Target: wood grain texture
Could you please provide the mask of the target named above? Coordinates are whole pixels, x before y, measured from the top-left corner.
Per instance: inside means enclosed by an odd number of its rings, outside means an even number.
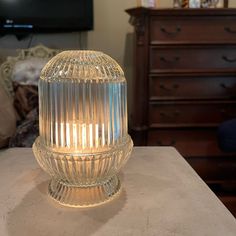
[[[175,146],[207,183],[213,186],[217,185],[224,186],[230,182],[236,183],[236,154],[223,153],[218,147],[217,134],[217,126],[224,121],[236,117],[236,9],[151,9],[137,8],[126,10],[138,23],[138,19],[142,19],[142,45],[136,40],[134,44],[135,53],[134,102],[133,118],[131,122],[131,134],[136,145],[169,146]],[[236,199],[233,189],[229,198],[224,196],[223,200],[227,198],[227,205],[232,199],[232,204]],[[139,38],[139,34],[136,30],[136,38]],[[225,194],[224,189],[218,191]]]

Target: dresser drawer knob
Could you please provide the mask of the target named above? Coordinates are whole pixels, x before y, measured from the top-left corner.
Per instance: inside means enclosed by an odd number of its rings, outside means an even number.
[[[178,89],[179,87],[179,85],[178,84],[174,84],[173,83],[172,88],[169,88],[164,85],[165,84],[160,84],[159,87],[164,90],[171,91],[173,89]]]
[[[225,27],[224,30],[229,33],[234,34],[236,34],[236,30],[234,30],[229,27]]]
[[[172,117],[175,118],[180,115],[180,112],[177,110],[172,113],[170,113],[160,112],[160,116],[162,117],[166,117],[165,118],[167,117],[172,118]]]
[[[180,113],[177,109],[174,113],[175,118],[176,117],[180,115]]]
[[[164,90],[169,90],[167,91],[171,90],[163,84],[159,84],[161,85],[159,87]]]
[[[226,56],[222,56],[222,59],[227,62],[232,63],[236,62],[236,58],[229,58]]]
[[[160,30],[164,33],[170,35],[175,35],[179,33],[180,31],[181,33],[181,28],[178,26],[177,25],[175,31],[171,31],[167,30],[164,26],[161,26]]]
[[[166,113],[162,112],[160,112],[160,116],[162,117],[166,117],[168,115]]]
[[[169,143],[165,143],[161,141],[156,141],[156,144],[159,146],[173,146],[177,143],[176,142],[175,140],[171,140]]]
[[[162,62],[169,63],[174,63],[179,61],[181,59],[178,57],[173,57],[173,59],[167,59],[164,57],[160,57],[160,59]]]

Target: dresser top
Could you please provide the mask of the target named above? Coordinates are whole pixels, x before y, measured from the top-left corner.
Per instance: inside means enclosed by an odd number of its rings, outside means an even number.
[[[223,8],[205,9],[201,8],[195,9],[172,8],[150,8],[139,7],[135,8],[127,9],[126,12],[130,15],[134,16],[149,15],[154,15],[159,16],[165,15],[170,16],[182,16],[180,15],[187,16],[227,16],[236,16],[236,8]]]

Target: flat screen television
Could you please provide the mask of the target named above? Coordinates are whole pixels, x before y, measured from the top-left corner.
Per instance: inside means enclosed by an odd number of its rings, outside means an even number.
[[[93,0],[0,0],[0,33],[4,34],[9,33],[25,33],[38,32],[36,33],[45,32],[57,32],[80,31],[89,30],[93,29]]]

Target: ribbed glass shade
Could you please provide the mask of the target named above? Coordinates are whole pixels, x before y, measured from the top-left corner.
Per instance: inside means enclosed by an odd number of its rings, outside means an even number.
[[[83,152],[97,152],[103,150],[108,150],[110,147],[122,142],[127,133],[127,118],[126,95],[126,82],[122,71],[115,61],[99,52],[97,53],[89,51],[73,51],[62,53],[52,60],[43,70],[39,84],[40,88],[40,135],[47,146],[62,151],[72,150]]]
[[[96,205],[108,200],[114,196],[119,190],[120,184],[116,174],[128,159],[132,148],[132,141],[127,132],[127,93],[126,82],[123,71],[117,63],[111,58],[101,52],[89,51],[66,51],[59,54],[49,61],[42,71],[39,83],[39,95],[40,135],[35,142],[33,149],[37,160],[43,169],[49,173],[53,178],[49,188],[49,192],[52,197],[63,204],[71,206],[87,206]]]

